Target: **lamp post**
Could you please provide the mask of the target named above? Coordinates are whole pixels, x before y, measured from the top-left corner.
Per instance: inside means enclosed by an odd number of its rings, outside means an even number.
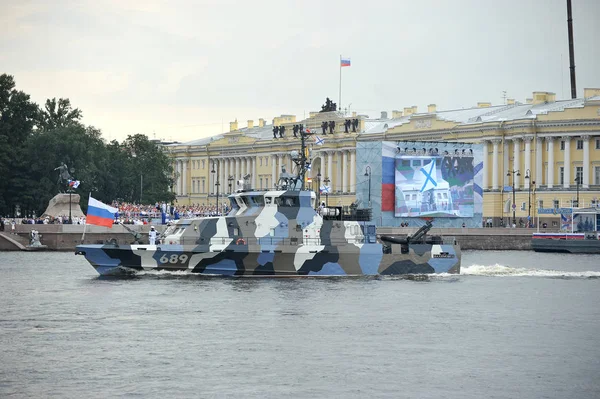
[[[578,174],[576,178],[575,177],[576,187],[576,205],[575,207],[579,208],[579,193],[580,177]]]
[[[328,183],[330,183],[330,179],[327,177],[325,177],[325,179],[323,181],[326,187],[327,187],[325,191],[326,199],[326,206],[328,206],[328,189],[329,191]]]
[[[72,208],[71,196],[73,192],[73,191],[72,187],[69,186],[67,190],[69,194],[69,224],[72,224]]]
[[[535,186],[535,181],[531,181],[529,185],[528,186],[528,221],[531,226],[531,185]],[[527,169],[526,172],[524,179],[530,180],[531,179],[530,170],[531,169]]]
[[[507,172],[507,176],[510,177],[512,176],[512,194],[513,198],[512,198],[513,218],[513,225],[516,226],[516,212],[515,195],[514,174],[516,173],[518,177],[520,174],[519,170],[510,170]]]
[[[370,166],[366,166],[365,172],[364,176],[369,178],[368,185],[368,205],[370,209],[371,207],[371,170]]]
[[[216,211],[218,216],[219,210],[219,202],[218,204],[219,196],[219,188],[220,184],[218,178],[218,173],[216,176],[215,188],[216,186]],[[213,179],[215,179],[215,173],[217,173],[217,171],[215,169],[215,164],[213,161],[213,167],[211,171],[211,172],[213,175]]]
[[[227,181],[228,179],[229,194],[233,193],[232,192],[232,182],[234,179],[235,178],[231,175],[229,175]]]
[[[317,185],[318,183],[317,192],[318,198],[317,202],[317,206],[320,206],[320,201],[321,183],[320,185],[321,179],[322,174],[321,176],[320,170],[316,176],[317,178]]]

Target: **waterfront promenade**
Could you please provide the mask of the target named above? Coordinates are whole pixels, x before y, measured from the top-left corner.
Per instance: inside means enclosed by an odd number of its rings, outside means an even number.
[[[18,224],[15,229],[15,235],[8,229],[0,234],[0,251],[13,250],[21,250],[20,246],[15,244],[15,240],[23,246],[28,245],[30,232],[33,228],[40,233],[42,244],[47,245],[49,250],[67,251],[74,250],[76,245],[81,243],[83,233],[85,227],[85,244],[103,243],[114,238],[120,244],[130,244],[133,240],[133,236],[122,225],[115,225],[110,229],[105,227],[88,225],[36,225]],[[476,249],[481,250],[531,250],[531,236],[535,229],[519,228],[459,228],[439,229],[433,228],[429,233],[433,235],[441,235],[447,238],[454,237],[464,250]],[[395,235],[413,234],[418,228],[378,228],[378,234]],[[142,234],[142,242],[147,243],[150,225],[130,225],[129,228]],[[157,231],[162,232],[167,227],[162,225],[156,225]],[[551,232],[556,231],[556,229],[547,229],[542,231]]]

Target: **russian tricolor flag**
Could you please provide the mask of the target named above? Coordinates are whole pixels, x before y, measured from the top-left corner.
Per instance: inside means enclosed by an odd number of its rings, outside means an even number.
[[[112,227],[115,215],[118,211],[118,209],[105,204],[95,199],[90,196],[88,204],[88,212],[86,216],[86,224],[89,224],[103,226],[111,228]]]
[[[350,58],[341,58],[340,62],[340,66],[343,67],[347,67],[351,66],[351,62]]]

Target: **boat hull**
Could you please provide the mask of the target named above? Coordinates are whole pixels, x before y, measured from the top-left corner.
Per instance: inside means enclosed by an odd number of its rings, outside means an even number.
[[[565,239],[537,239],[533,238],[531,244],[532,249],[537,252],[573,253],[574,254],[600,254],[600,240],[593,240],[585,239],[581,240]]]
[[[184,271],[208,275],[235,276],[339,276],[459,273],[461,252],[458,245],[434,244],[412,244],[406,253],[394,253],[384,254],[380,244],[347,245],[331,247],[327,246],[314,247],[302,246],[291,248],[287,251],[274,248],[270,250],[263,247],[251,248],[245,245],[235,249],[219,250],[211,250],[197,246],[167,245],[110,245],[77,245],[76,253],[84,256],[100,275],[117,275],[146,270]]]

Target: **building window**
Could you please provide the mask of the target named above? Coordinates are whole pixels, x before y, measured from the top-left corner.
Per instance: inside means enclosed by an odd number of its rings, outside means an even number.
[[[524,211],[526,210],[526,202],[522,202],[521,206],[521,210]]]
[[[559,205],[559,200],[553,200],[553,207],[554,209],[558,209],[560,204]]]
[[[259,182],[260,186],[259,186],[262,191],[263,187],[263,178],[261,178],[263,177],[259,178]],[[262,159],[261,157],[261,161],[262,163]]]
[[[575,168],[575,179],[579,179],[578,180],[580,185],[581,184],[583,183],[583,167],[579,167],[579,166]],[[577,180],[573,180],[575,181]]]
[[[596,149],[600,149],[600,139],[596,139],[595,142],[595,147]]]
[[[564,184],[564,167],[559,167],[559,184]]]
[[[564,150],[563,151],[565,150],[565,141],[562,141],[561,139],[560,144],[560,150]]]
[[[205,179],[202,179],[202,193],[205,193],[206,192],[205,187]]]
[[[205,160],[202,160],[202,169],[205,169]]]
[[[268,157],[265,157],[265,166],[268,166]]]
[[[577,140],[576,145],[577,150],[582,150],[583,148],[583,140]]]
[[[267,178],[265,178],[265,189],[268,189],[269,187],[269,179]]]
[[[259,157],[259,166],[262,166],[263,161],[262,157]]]
[[[538,200],[538,208],[541,208],[539,209],[543,208],[543,200]]]
[[[594,184],[596,185],[600,185],[600,166],[595,166],[594,171],[595,169],[594,178]]]

